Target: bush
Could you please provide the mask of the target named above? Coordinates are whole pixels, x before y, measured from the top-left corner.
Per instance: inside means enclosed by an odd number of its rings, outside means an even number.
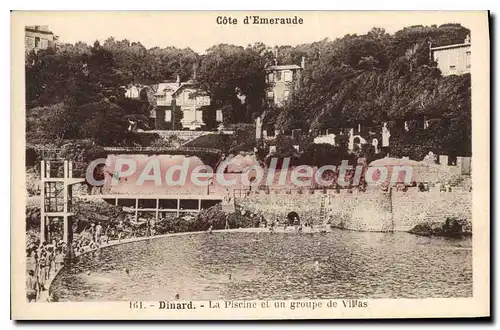
[[[199,137],[194,140],[187,143],[183,146],[190,147],[198,147],[203,148],[218,149],[225,153],[229,151],[231,143],[231,136],[224,134],[210,134],[204,135]]]
[[[138,145],[142,147],[146,147],[150,146],[157,141],[162,140],[161,136],[156,133],[143,133],[145,132],[138,133],[130,132],[127,137],[126,141],[126,145],[129,146]]]
[[[328,144],[311,144],[302,154],[299,160],[300,164],[320,167],[326,165],[339,165],[342,160],[350,160],[354,157],[346,152],[346,151],[339,147]]]
[[[222,211],[221,203],[210,208],[202,210],[194,219],[188,219],[185,217],[177,217],[174,215],[169,216],[162,219],[158,222],[157,229],[158,234],[199,231],[206,231],[211,225],[213,230],[220,229],[225,229],[226,217],[228,217],[229,227],[232,228],[245,228],[254,227],[256,222],[254,218],[247,214],[243,215],[238,212],[228,214]]]
[[[103,200],[98,199],[92,200],[85,200],[77,199],[73,201],[75,215],[73,218],[73,223],[76,228],[76,231],[79,232],[85,228],[90,222],[100,222],[112,224],[118,223],[119,219],[123,218],[124,214],[122,210],[122,207],[109,204]]]
[[[28,195],[29,196],[33,196],[40,195],[40,174],[33,168],[26,170],[26,188]]]
[[[177,217],[174,215],[170,215],[164,218],[163,218],[157,223],[156,228],[158,234],[163,234],[181,232],[187,232],[192,231],[192,221],[186,219],[181,217]]]
[[[26,230],[39,230],[40,226],[40,222],[41,216],[40,207],[38,206],[27,206],[26,209]]]
[[[213,227],[213,229],[225,229],[225,224],[226,218],[227,216],[230,228],[246,228],[253,227],[253,218],[246,214],[244,215],[238,212],[228,214],[222,211],[222,207],[220,203],[208,209],[204,210],[203,209],[197,217],[195,226],[196,230],[206,230],[211,224]]]

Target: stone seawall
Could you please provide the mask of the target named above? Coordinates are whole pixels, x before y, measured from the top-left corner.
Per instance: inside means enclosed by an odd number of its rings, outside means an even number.
[[[350,192],[344,189],[339,193],[327,193],[327,209],[325,222],[340,228],[361,231],[392,231],[391,207],[389,194],[378,189],[370,189],[365,192],[361,192],[355,189]]]
[[[321,199],[323,195],[321,191],[315,191],[312,194],[306,190],[301,194],[296,191],[289,193],[285,191],[280,191],[276,190],[267,194],[263,191],[255,192],[246,197],[236,199],[236,204],[244,210],[256,213],[262,213],[266,219],[274,219],[275,216],[283,219],[291,212],[297,212],[302,222],[309,221],[316,223],[320,217],[320,213]]]
[[[410,189],[406,192],[394,192],[392,196],[393,218],[396,231],[408,231],[416,225],[425,222],[443,222],[449,217],[454,217],[458,219],[463,219],[472,220],[472,192],[464,191],[441,192],[437,190],[426,192],[420,192],[415,189]]]
[[[293,190],[288,193],[281,191],[261,192],[253,193],[246,197],[236,199],[236,203],[241,209],[256,213],[261,212],[267,220],[275,217],[284,218],[291,212],[297,212],[302,222],[311,221],[316,225],[323,223],[350,230],[365,231],[408,231],[417,224],[428,221],[443,222],[449,217],[471,220],[472,216],[471,207],[471,193],[464,191],[440,192],[435,190],[428,192],[420,192],[415,188],[409,188],[406,192],[393,190],[389,193],[383,191],[379,188],[372,188],[364,192],[360,192],[355,189],[350,194],[346,189],[340,192],[328,191],[326,194],[319,190],[313,192],[306,190],[301,193]],[[321,220],[321,198],[325,198],[325,217]]]

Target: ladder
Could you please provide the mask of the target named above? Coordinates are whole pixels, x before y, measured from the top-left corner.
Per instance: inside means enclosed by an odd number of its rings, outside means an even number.
[[[325,226],[326,212],[326,205],[327,193],[323,194],[321,198],[320,209],[320,217],[319,221],[321,226]]]

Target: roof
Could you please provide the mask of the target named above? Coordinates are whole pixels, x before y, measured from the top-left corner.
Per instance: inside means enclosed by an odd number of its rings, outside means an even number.
[[[155,94],[156,95],[163,95],[163,93],[167,90],[172,90],[172,93],[176,91],[180,86],[175,82],[170,82],[166,83],[159,83],[158,86],[157,90]]]
[[[465,43],[461,44],[454,44],[445,46],[435,47],[431,47],[431,51],[440,50],[449,49],[465,47],[470,47],[471,45],[471,43]]]
[[[180,84],[180,85],[176,82],[158,83],[158,88],[154,96],[159,96],[164,94],[165,90],[171,90],[173,95],[174,94],[179,90],[183,88],[185,86],[192,85],[195,83],[191,80],[188,81]]]
[[[49,29],[48,31],[48,26],[39,26],[38,28],[34,26],[26,26],[25,28],[25,32],[26,31],[37,33],[53,35],[53,31],[52,33]]]
[[[302,67],[301,66],[294,64],[290,64],[292,65],[276,65],[266,68],[267,71],[272,71],[287,70],[291,70],[302,69]]]

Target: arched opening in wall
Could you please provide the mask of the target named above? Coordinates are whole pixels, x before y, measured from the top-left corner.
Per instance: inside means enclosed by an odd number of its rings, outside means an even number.
[[[297,212],[293,211],[287,215],[288,225],[300,224],[300,218]]]

